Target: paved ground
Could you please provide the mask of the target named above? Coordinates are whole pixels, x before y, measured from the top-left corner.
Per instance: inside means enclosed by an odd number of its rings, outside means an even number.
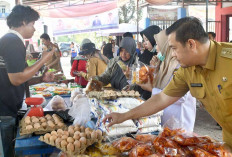
[[[222,141],[222,131],[218,125],[217,127],[215,120],[202,108],[197,107],[197,112],[195,125],[194,132],[200,135],[208,135],[216,140],[221,141]]]

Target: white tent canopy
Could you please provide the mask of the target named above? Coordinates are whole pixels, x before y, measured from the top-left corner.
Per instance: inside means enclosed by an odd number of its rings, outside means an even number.
[[[130,32],[134,34],[137,33],[137,25],[125,23],[121,23],[120,25],[119,23],[119,28],[115,29],[112,29],[102,30],[97,33],[100,36],[120,36],[124,34],[126,32]],[[140,32],[144,29],[140,28],[139,29],[138,31]]]

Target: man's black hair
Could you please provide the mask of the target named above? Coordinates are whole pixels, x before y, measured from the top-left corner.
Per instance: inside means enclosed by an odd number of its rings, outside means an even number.
[[[125,37],[129,37],[133,38],[133,34],[129,32],[127,32],[123,34],[123,39]]]
[[[213,38],[216,38],[216,33],[212,32],[208,32],[208,34],[211,34]]]
[[[13,9],[11,13],[7,16],[7,24],[9,28],[15,27],[16,28],[17,28],[23,25],[23,21],[24,22],[27,24],[31,22],[37,21],[39,18],[40,17],[38,12],[31,8],[32,7],[20,5],[16,5]]]
[[[188,40],[189,39],[194,39],[200,42],[201,43],[206,43],[208,39],[208,35],[205,31],[200,20],[195,17],[186,17],[178,20],[169,27],[166,30],[166,34],[168,35],[174,32],[176,33],[176,41],[180,42],[183,46]]]
[[[49,40],[50,42],[50,38],[48,34],[46,33],[44,33],[39,37],[45,39],[45,40]]]

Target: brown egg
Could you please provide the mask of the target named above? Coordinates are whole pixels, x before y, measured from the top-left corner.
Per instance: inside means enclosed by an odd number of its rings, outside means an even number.
[[[63,122],[59,122],[56,124],[60,127],[63,127],[64,125],[64,123]]]
[[[83,132],[85,131],[85,127],[83,126],[80,127],[82,133]]]
[[[31,122],[31,120],[30,119],[26,119],[24,120],[25,124],[30,124]]]
[[[81,146],[81,145],[80,141],[76,140],[75,140],[74,144],[75,148],[75,150],[79,150]]]
[[[71,143],[70,142],[67,146],[67,151],[75,152],[74,151],[74,145]]]
[[[91,134],[91,139],[95,140],[96,138],[97,140],[97,135],[96,131],[93,131]]]
[[[79,131],[80,133],[81,130],[79,126],[75,126],[74,129],[74,131]]]
[[[46,119],[44,117],[40,117],[39,120],[39,121],[43,123],[44,122],[46,122]]]
[[[26,115],[25,120],[31,120],[31,117],[27,116]]]
[[[61,143],[62,139],[61,138],[57,138],[55,142],[55,143],[57,147],[61,147]]]
[[[74,135],[77,134],[79,135],[81,133],[79,131],[75,131],[74,134]]]
[[[57,132],[59,134],[63,134],[63,130],[62,129],[58,129]]]
[[[80,133],[80,137],[86,137],[86,134],[82,132]]]
[[[98,129],[97,131],[96,129],[96,131],[99,141],[102,137],[102,131]]]
[[[27,125],[26,128],[26,130],[29,130],[33,128],[33,126],[31,125]]]
[[[74,131],[74,127],[75,126],[71,125],[68,127],[68,131],[69,129],[73,129]]]
[[[72,143],[74,142],[74,139],[72,137],[68,137],[67,140],[67,142]]]
[[[47,127],[47,123],[45,122],[44,122],[40,125],[44,128],[46,128]]]
[[[61,148],[66,148],[67,144],[68,144],[66,140],[62,140],[61,143]]]
[[[72,136],[74,135],[74,131],[71,127],[69,130],[68,128],[69,135]]]
[[[87,141],[85,137],[81,137],[79,141],[80,141],[82,147],[83,146],[87,144]]]
[[[57,132],[56,131],[52,131],[51,134],[52,135],[58,136]]]
[[[63,131],[63,134],[69,136],[69,132],[67,131]]]
[[[28,116],[26,116],[24,120],[24,121],[26,124],[30,124],[31,122],[31,118]]]
[[[91,138],[91,133],[92,132],[88,131],[84,133],[86,133],[86,138],[89,139]]]
[[[76,140],[79,140],[80,138],[80,134],[74,134],[73,138]]]
[[[38,123],[39,121],[39,119],[37,118],[33,118],[32,121],[34,123]]]
[[[39,129],[40,128],[40,124],[39,123],[35,123],[34,126],[35,129]]]
[[[54,114],[51,116],[54,118],[58,118],[58,115]]]
[[[60,138],[62,138],[62,140],[67,140],[68,136],[66,135],[64,135]]]
[[[89,132],[87,131],[91,132],[93,131],[89,128],[85,128],[85,132]]]
[[[46,140],[50,139],[51,135],[48,133],[47,132],[44,136],[45,141]]]
[[[33,116],[32,115],[31,120],[35,118],[37,117]]]
[[[51,121],[49,121],[47,122],[49,127],[54,128],[55,126],[55,124]]]
[[[52,119],[51,115],[48,114],[44,117],[48,120],[51,120]]]

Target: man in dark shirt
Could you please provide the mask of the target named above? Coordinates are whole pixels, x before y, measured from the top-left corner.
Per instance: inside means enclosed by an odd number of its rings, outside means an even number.
[[[7,24],[10,28],[9,32],[0,39],[0,135],[2,140],[3,150],[3,156],[8,157],[14,156],[14,149],[13,140],[15,137],[15,128],[16,122],[17,112],[21,107],[23,101],[25,89],[25,82],[32,78],[35,74],[52,56],[54,52],[54,48],[51,52],[45,52],[42,54],[42,58],[33,65],[27,68],[25,61],[26,54],[26,50],[24,44],[24,40],[32,37],[35,31],[34,24],[39,18],[39,13],[27,6],[17,5],[13,9],[7,18]],[[42,81],[42,78],[39,79]],[[2,152],[0,147],[1,154]]]

